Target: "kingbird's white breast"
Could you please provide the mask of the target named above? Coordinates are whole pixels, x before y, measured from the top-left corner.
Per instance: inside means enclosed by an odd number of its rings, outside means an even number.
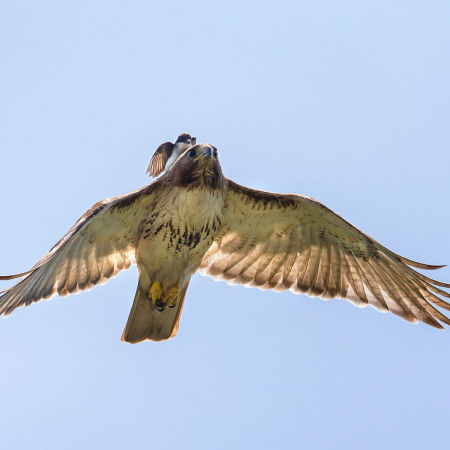
[[[171,155],[167,161],[164,169],[166,173],[170,168],[171,168],[178,158],[190,145],[186,143],[179,143],[174,146],[174,147]]]

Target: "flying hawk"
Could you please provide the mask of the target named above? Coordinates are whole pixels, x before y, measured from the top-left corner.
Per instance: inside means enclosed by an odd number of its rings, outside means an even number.
[[[196,141],[196,137],[191,137],[188,133],[184,133],[179,135],[175,143],[167,142],[164,143],[159,146],[152,157],[147,169],[147,173],[152,177],[156,177],[165,171],[166,172],[169,170],[181,154],[191,146],[195,145]]]
[[[450,284],[439,282],[415,271],[410,266],[422,269],[436,269],[443,266],[431,266],[410,260],[396,254],[356,228],[319,202],[300,195],[270,193],[244,187],[223,176],[215,147],[208,144],[198,144],[185,151],[168,172],[148,186],[128,194],[99,202],[86,212],[60,241],[30,270],[20,274],[0,277],[2,280],[24,277],[20,282],[5,291],[0,298],[0,314],[9,315],[15,308],[52,297],[56,293],[63,296],[87,289],[104,282],[132,264],[137,263],[139,279],[133,305],[121,339],[133,343],[148,339],[158,341],[172,338],[178,330],[181,311],[190,279],[195,271],[229,282],[278,291],[286,290],[324,298],[346,298],[358,306],[370,305],[383,312],[390,311],[411,322],[422,321],[437,328],[450,322],[434,305],[450,311],[450,304],[438,296],[450,298],[450,293],[440,288],[450,288]]]

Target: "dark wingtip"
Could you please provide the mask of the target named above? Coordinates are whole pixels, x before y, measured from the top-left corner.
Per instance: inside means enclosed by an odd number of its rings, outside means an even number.
[[[435,270],[440,269],[446,267],[447,267],[446,263],[445,265],[425,265],[427,270]]]
[[[29,274],[34,270],[32,268],[31,270],[21,273],[10,275],[5,275],[1,276],[0,274],[0,280],[10,280],[20,278],[25,276]]]
[[[443,268],[447,266],[448,265],[431,265],[422,263],[412,260],[402,257],[400,257],[401,261],[406,264],[413,267],[422,269],[427,270],[435,270]]]

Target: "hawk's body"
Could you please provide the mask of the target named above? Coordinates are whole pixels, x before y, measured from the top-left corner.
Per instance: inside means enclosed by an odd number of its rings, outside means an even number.
[[[149,213],[141,225],[142,229],[136,250],[136,257],[139,270],[139,283],[133,308],[138,308],[131,315],[123,336],[127,341],[140,340],[144,336],[156,340],[166,339],[172,336],[172,322],[178,320],[184,298],[180,299],[176,307],[163,311],[158,311],[157,306],[152,305],[148,298],[148,294],[153,281],[158,280],[164,292],[172,286],[179,285],[181,290],[187,287],[191,276],[197,269],[205,253],[211,246],[219,229],[222,217],[224,194],[222,188],[211,191],[200,188],[189,190],[176,186],[165,195],[165,191],[155,194],[155,201],[158,205],[157,210]],[[161,317],[163,313],[171,317],[160,323],[166,327],[160,329],[145,318]]]
[[[438,328],[450,321],[437,307],[450,310],[450,304],[440,297],[450,298],[450,294],[441,287],[450,288],[450,284],[434,280],[413,270],[410,266],[428,270],[440,268],[416,262],[397,255],[368,236],[320,203],[310,198],[291,194],[277,194],[254,190],[237,184],[223,176],[215,148],[209,145],[194,145],[178,158],[172,168],[155,182],[130,194],[100,202],[92,207],[52,249],[28,272],[0,278],[9,279],[24,277],[22,281],[8,289],[0,299],[0,314],[7,315],[17,308],[57,294],[67,295],[103,282],[134,263],[138,265],[139,281],[132,309],[122,337],[126,342],[138,342],[145,339],[162,340],[175,336],[189,279],[197,269],[203,274],[232,283],[239,283],[264,289],[285,290],[325,298],[345,298],[359,306],[371,305],[381,311],[390,311],[411,322],[421,321]]]

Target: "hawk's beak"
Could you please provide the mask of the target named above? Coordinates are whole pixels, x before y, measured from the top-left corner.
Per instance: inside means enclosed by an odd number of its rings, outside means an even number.
[[[210,146],[206,146],[202,148],[202,153],[197,156],[194,161],[198,161],[205,158],[210,158],[215,159],[215,157],[213,153],[213,149]]]
[[[212,155],[212,151],[211,147],[208,146],[203,149],[203,154],[206,156],[211,157]]]

